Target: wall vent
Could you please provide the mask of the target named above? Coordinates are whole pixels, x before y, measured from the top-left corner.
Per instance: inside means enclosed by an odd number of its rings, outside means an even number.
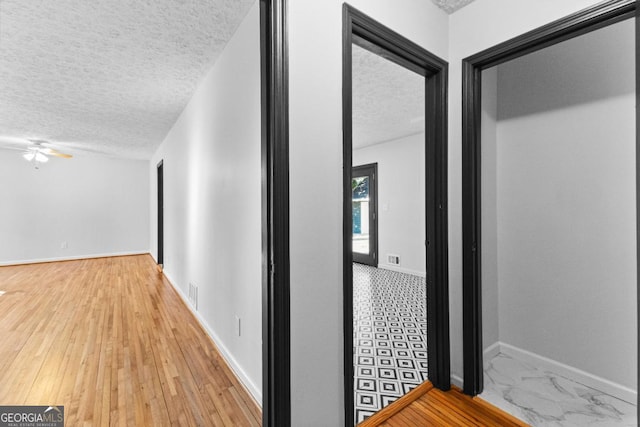
[[[192,306],[197,310],[198,308],[198,286],[190,282],[189,284],[188,295],[188,299]]]
[[[390,264],[395,265],[399,265],[400,263],[400,259],[399,255],[389,254],[387,256],[387,263]]]

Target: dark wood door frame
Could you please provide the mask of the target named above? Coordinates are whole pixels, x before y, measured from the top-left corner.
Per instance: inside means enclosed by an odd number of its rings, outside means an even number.
[[[345,425],[353,425],[353,401],[354,379],[353,354],[353,280],[351,187],[352,147],[352,42],[361,46],[425,77],[425,124],[426,199],[427,281],[427,337],[429,380],[438,388],[445,390],[450,389],[449,299],[448,282],[447,169],[447,94],[448,64],[441,59],[347,4],[343,8],[343,213],[344,327],[344,351]]]
[[[262,297],[263,356],[262,427],[289,427],[291,423],[290,346],[290,274],[289,239],[289,138],[287,15],[287,0],[260,0],[261,85],[261,120],[262,218]]]
[[[164,261],[164,192],[164,184],[163,161],[162,159],[157,165],[157,264],[163,267]]]
[[[640,121],[640,108],[637,107],[640,105],[640,15],[640,8],[635,1],[635,24],[636,58],[635,67],[636,65],[636,239],[637,243],[636,247],[637,255],[637,296],[636,307],[640,307],[640,213],[640,129],[637,128]],[[637,329],[638,333],[637,346],[637,352],[636,354],[640,356],[640,315],[637,315]],[[637,384],[640,384],[640,357],[637,358]],[[640,395],[636,404],[637,408],[637,419],[640,420]]]
[[[609,0],[561,19],[471,56],[463,60],[463,101],[462,170],[463,262],[463,336],[464,370],[464,393],[471,395],[477,395],[483,391],[483,363],[481,287],[481,147],[481,87],[483,70],[572,38],[635,16],[636,5],[634,0]],[[640,191],[640,180],[638,169],[640,157],[635,162],[638,184],[635,191]],[[640,142],[636,141],[636,154],[640,156]],[[640,193],[637,192],[636,201],[640,200]]]
[[[369,184],[370,201],[369,206],[369,227],[372,231],[369,235],[369,243],[370,247],[369,254],[360,254],[354,251],[353,256],[353,261],[377,267],[378,261],[378,243],[377,192],[377,163],[361,165],[352,167],[352,178],[360,176],[364,176],[363,171],[372,178]]]

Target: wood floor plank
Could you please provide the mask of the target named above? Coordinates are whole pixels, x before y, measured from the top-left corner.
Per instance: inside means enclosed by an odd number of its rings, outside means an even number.
[[[242,386],[224,361],[213,343],[149,256],[143,255],[0,267],[0,291],[6,292],[0,299],[0,404],[65,405],[66,425],[121,426],[141,425],[166,426],[258,426],[262,423],[260,407]]]

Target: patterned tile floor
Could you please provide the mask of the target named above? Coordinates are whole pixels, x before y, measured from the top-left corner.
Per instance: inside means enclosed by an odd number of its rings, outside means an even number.
[[[427,379],[426,316],[426,283],[424,278],[407,274],[375,268],[355,263],[353,269],[354,293],[354,377],[355,422],[358,423],[408,392]]]

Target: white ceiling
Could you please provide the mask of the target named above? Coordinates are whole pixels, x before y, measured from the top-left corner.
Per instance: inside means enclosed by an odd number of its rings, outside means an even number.
[[[411,135],[424,132],[425,78],[354,44],[352,61],[353,65],[353,148],[355,149],[392,140]],[[475,0],[433,0],[431,1],[450,15]]]
[[[166,135],[192,95],[199,82],[215,61],[255,0],[118,0],[100,1],[74,0],[0,0],[0,142],[25,143],[29,139],[50,141],[57,148],[72,152],[82,150],[129,158],[149,158]],[[424,127],[424,78],[356,46],[354,52],[354,146],[381,142],[420,132]],[[431,0],[449,14],[474,0]]]
[[[192,95],[200,80],[211,67],[255,0],[111,0],[107,1],[69,0],[1,0],[0,5],[0,138],[29,138],[58,142],[57,147],[68,149],[78,148],[131,158],[149,158],[170,129]]]
[[[435,4],[449,14],[453,13],[475,0],[432,0],[434,4]]]
[[[425,78],[418,74],[354,44],[353,49],[352,67],[353,83],[352,91],[353,107],[353,149],[384,142],[419,133],[424,131],[425,101]]]

